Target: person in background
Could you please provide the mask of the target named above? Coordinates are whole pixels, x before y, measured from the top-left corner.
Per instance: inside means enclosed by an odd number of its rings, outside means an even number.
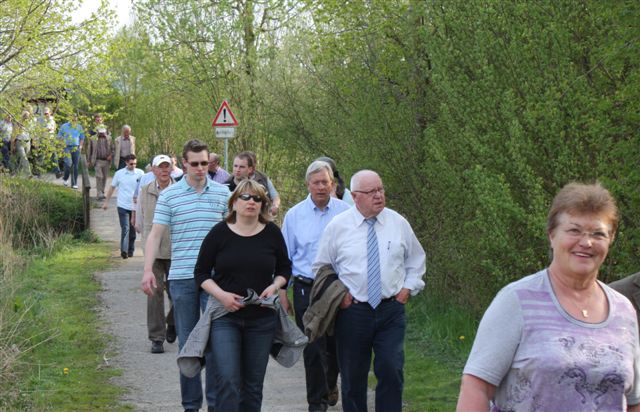
[[[63,162],[64,164],[64,171],[63,182],[64,186],[69,186],[69,177],[71,177],[71,186],[73,189],[77,189],[78,168],[80,153],[82,149],[85,137],[83,126],[78,123],[78,117],[75,113],[71,115],[69,122],[63,124],[58,131],[58,138],[64,141],[65,146]]]
[[[131,127],[128,125],[124,125],[121,130],[121,135],[116,138],[115,142],[114,165],[117,170],[124,168],[126,164],[125,157],[132,154],[135,155],[136,147],[135,143],[136,139],[135,136],[131,135]]]
[[[335,183],[334,187],[335,187],[334,191],[332,192],[332,196],[336,197],[344,201],[353,207],[354,204],[350,190],[346,187],[344,181],[338,172],[337,167],[333,159],[325,156],[316,159],[316,160],[325,161],[330,165],[332,170]]]
[[[265,175],[255,169],[256,163],[256,157],[254,153],[250,151],[242,151],[234,158],[233,169],[233,174],[225,184],[229,186],[229,191],[234,191],[238,183],[244,179],[252,179],[264,186],[271,203],[271,208],[270,213],[274,216],[278,214],[280,203],[280,199],[279,195],[270,179]]]
[[[105,128],[98,128],[96,131],[96,136],[90,139],[89,140],[88,155],[89,153],[88,168],[95,167],[95,173],[97,196],[97,200],[100,201],[105,199],[105,192],[106,182],[109,176],[114,150],[114,145],[113,141]]]
[[[2,159],[2,165],[6,170],[10,170],[10,158],[12,137],[13,131],[13,127],[12,116],[6,111],[4,117],[0,122],[0,142],[2,145],[1,149]]]
[[[219,155],[215,153],[209,153],[209,162],[208,175],[210,179],[218,183],[223,184],[230,178],[230,174],[224,169],[220,165],[221,160]]]
[[[144,274],[141,282],[143,291],[150,297],[157,287],[153,270],[153,264],[158,253],[160,242],[165,231],[171,231],[171,265],[168,279],[174,310],[174,317],[178,336],[179,350],[183,347],[190,333],[199,320],[201,311],[206,307],[208,295],[197,287],[194,281],[194,268],[203,239],[215,224],[221,221],[227,213],[228,189],[207,179],[208,161],[209,157],[207,145],[197,140],[189,140],[183,148],[183,163],[186,167],[186,176],[160,193],[156,207],[152,228],[147,239],[145,250]],[[182,405],[186,411],[198,411],[202,405],[203,397],[200,373],[192,379],[180,374],[180,384]],[[205,387],[208,410],[213,412],[216,399],[214,384],[215,377],[211,350],[205,354],[206,383]]]
[[[411,295],[415,295],[423,289],[425,284],[422,278],[425,272],[426,256],[409,223],[398,213],[385,207],[385,190],[378,174],[370,170],[361,170],[351,178],[352,195],[356,206],[334,217],[324,230],[312,270],[316,272],[325,265],[330,265],[348,291],[340,305],[335,321],[335,336],[341,380],[342,405],[345,412],[366,411],[368,378],[373,351],[375,356],[373,362],[375,375],[377,379],[375,405],[376,411],[401,412],[402,406],[404,352],[403,348],[406,325],[405,306]]]
[[[284,218],[282,231],[287,247],[289,257],[292,262],[293,284],[293,294],[296,324],[304,331],[303,317],[308,307],[315,274],[312,270],[312,264],[317,252],[320,238],[326,226],[336,216],[350,208],[349,204],[331,196],[335,186],[332,169],[328,163],[316,160],[308,166],[305,176],[305,181],[309,194],[305,199],[288,210]],[[339,395],[337,383],[338,375],[337,355],[334,336],[323,336],[308,344],[305,348],[303,354],[305,369],[307,400],[310,412],[326,411],[328,406],[336,406]],[[280,298],[283,303],[288,301],[284,292]]]
[[[30,111],[24,110],[22,113],[21,122],[18,126],[17,133],[15,138],[16,166],[16,170],[17,174],[27,177],[32,175],[31,168],[28,158],[31,150],[31,141],[32,135],[36,132],[37,126],[35,123]]]
[[[619,218],[614,199],[606,189],[599,184],[569,183],[560,190],[553,200],[547,219],[547,234],[553,255],[549,267],[512,283],[503,288],[494,299],[482,318],[470,355],[464,368],[457,411],[465,411],[631,411],[640,411],[640,345],[638,341],[638,324],[635,312],[629,300],[597,279],[599,271],[614,239]]]
[[[184,170],[178,165],[178,161],[175,155],[171,154],[172,163],[171,176],[174,180],[178,181],[182,178],[184,174]]]
[[[52,115],[51,109],[48,107],[44,107],[42,114],[43,115],[38,117],[37,122],[38,129],[32,138],[32,142],[31,147],[33,171],[34,175],[40,176],[45,167],[44,165],[45,153],[50,149],[55,138],[56,129],[57,125]]]
[[[111,197],[116,189],[118,189],[117,202],[117,208],[121,232],[121,240],[120,244],[121,256],[124,259],[133,257],[135,248],[136,232],[133,227],[135,222],[132,218],[132,213],[134,209],[133,195],[138,179],[145,173],[140,169],[136,168],[137,160],[135,155],[128,155],[125,159],[126,163],[126,167],[117,171],[114,175],[110,187],[103,205],[103,209],[106,210]]]
[[[152,268],[157,287],[152,295],[147,296],[147,321],[148,337],[151,342],[151,353],[164,353],[163,344],[165,340],[171,344],[176,340],[176,332],[171,302],[169,311],[165,317],[165,304],[164,292],[169,290],[166,282],[171,264],[171,239],[169,231],[164,231]],[[142,222],[142,241],[144,245],[152,227],[153,218],[158,198],[161,192],[172,184],[173,180],[170,175],[171,165],[171,159],[165,155],[157,155],[152,162],[152,169],[155,179],[141,187],[138,199],[136,218]],[[172,297],[168,293],[170,303]]]
[[[195,267],[195,286],[203,289],[220,302],[229,313],[212,321],[210,336],[212,347],[211,352],[216,373],[216,401],[214,410],[228,412],[261,410],[263,384],[270,351],[277,325],[277,312],[272,309],[255,305],[245,306],[241,300],[247,296],[247,290],[251,289],[259,293],[261,298],[267,298],[278,293],[281,288],[285,288],[291,273],[291,264],[283,237],[277,225],[270,221],[268,199],[262,185],[250,179],[245,179],[239,183],[228,202],[229,216],[212,228],[203,241]]]

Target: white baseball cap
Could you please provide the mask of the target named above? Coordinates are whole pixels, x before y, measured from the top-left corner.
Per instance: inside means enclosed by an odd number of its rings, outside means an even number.
[[[155,156],[152,162],[152,166],[156,167],[164,163],[172,164],[172,161],[170,157],[166,155],[159,155]]]

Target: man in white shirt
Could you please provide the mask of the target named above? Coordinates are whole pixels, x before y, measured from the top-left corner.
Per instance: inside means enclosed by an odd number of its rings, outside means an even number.
[[[121,258],[126,259],[133,256],[136,236],[136,232],[133,228],[135,222],[132,221],[132,212],[135,208],[133,198],[133,194],[136,188],[138,180],[145,173],[140,169],[136,168],[137,161],[135,155],[132,154],[125,157],[126,167],[117,171],[113,177],[110,188],[102,208],[106,211],[110,199],[116,188],[118,189],[117,202],[117,207],[121,231]]]
[[[353,176],[350,185],[355,206],[333,218],[324,231],[313,267],[314,272],[324,265],[331,265],[348,291],[336,316],[335,333],[341,380],[342,403],[344,412],[367,410],[367,382],[371,361],[372,350],[375,355],[374,370],[377,380],[375,410],[389,412],[402,411],[403,372],[404,354],[403,349],[406,324],[404,307],[410,296],[419,293],[424,287],[425,253],[409,224],[399,213],[385,207],[384,187],[378,173],[364,169]]]

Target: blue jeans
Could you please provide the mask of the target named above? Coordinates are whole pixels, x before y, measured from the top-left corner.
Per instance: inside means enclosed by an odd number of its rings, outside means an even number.
[[[77,186],[78,169],[79,159],[80,153],[79,146],[68,146],[65,150],[65,155],[63,159],[64,165],[64,174],[63,178],[65,181],[68,180],[71,174],[71,186]]]
[[[263,384],[271,346],[276,328],[276,314],[274,310],[273,316],[250,319],[244,319],[232,314],[228,314],[213,321],[210,337],[213,347],[213,358],[216,375],[216,399],[215,410],[227,412],[261,412]]]
[[[135,229],[132,228],[130,223],[132,214],[132,211],[119,207],[117,208],[121,230],[121,242],[120,246],[121,252],[128,253],[129,255],[133,255],[135,246],[136,234]]]
[[[194,279],[187,279],[183,280],[169,280],[169,288],[173,306],[173,314],[178,340],[179,350],[183,347],[190,333],[200,318],[201,311],[205,309],[208,298],[208,294],[196,287]],[[203,401],[202,385],[200,374],[193,378],[188,378],[180,374],[180,386],[183,409],[200,409]],[[206,370],[206,397],[208,406],[214,406],[216,399],[216,394],[214,386],[213,360],[211,351],[205,351]]]
[[[402,407],[403,374],[404,352],[403,348],[406,323],[404,305],[394,300],[384,300],[375,310],[367,303],[355,303],[346,309],[339,310],[336,318],[335,331],[338,360],[342,380],[341,384],[343,412],[367,412],[367,380],[370,367],[372,350],[375,355],[374,362],[374,372],[377,379],[375,402],[375,411],[400,412]]]

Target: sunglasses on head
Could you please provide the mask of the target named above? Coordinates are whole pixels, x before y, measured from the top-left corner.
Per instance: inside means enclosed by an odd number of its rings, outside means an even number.
[[[189,162],[189,165],[194,168],[200,166],[208,166],[209,162],[207,161],[203,161],[199,162],[195,161],[193,162]]]
[[[260,196],[256,195],[252,195],[245,193],[238,196],[241,200],[245,201],[249,201],[251,199],[255,202],[259,203],[262,202],[262,198]]]

